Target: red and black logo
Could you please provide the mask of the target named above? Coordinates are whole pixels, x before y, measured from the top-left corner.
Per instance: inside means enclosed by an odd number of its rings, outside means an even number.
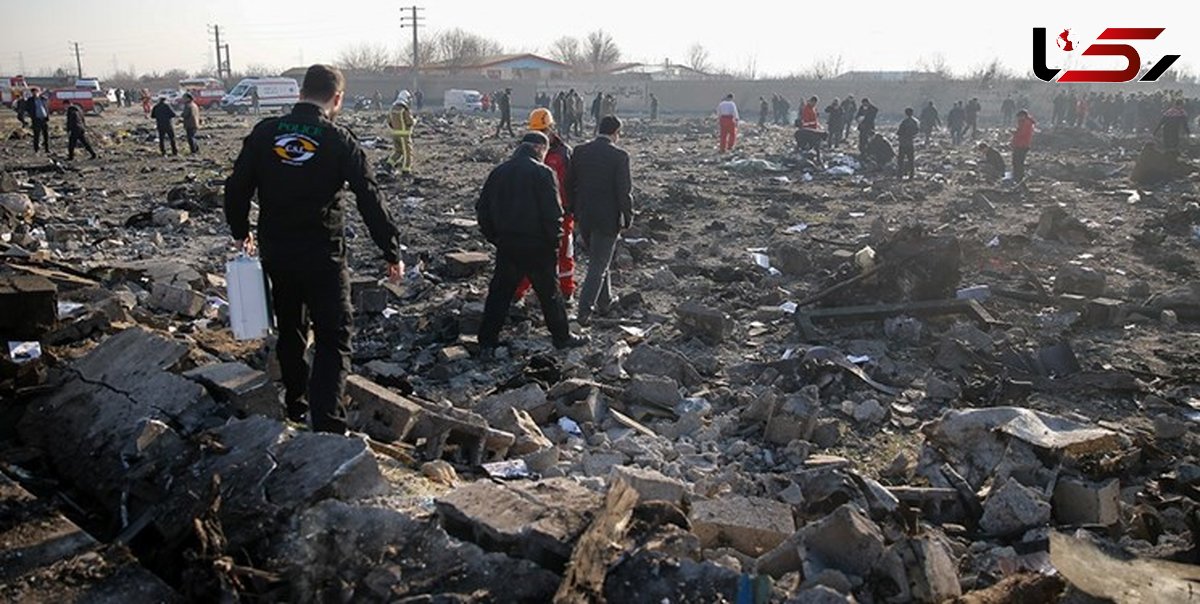
[[[1128,44],[1098,43],[1087,46],[1081,53],[1085,56],[1108,56],[1123,57],[1128,64],[1121,70],[1085,70],[1073,69],[1065,71],[1055,80],[1061,70],[1047,67],[1047,57],[1046,28],[1033,28],[1033,69],[1035,76],[1046,82],[1075,83],[1116,83],[1133,81],[1141,70],[1141,59],[1137,49]],[[1098,40],[1119,40],[1124,41],[1155,40],[1166,28],[1107,28],[1098,36]],[[1164,55],[1137,80],[1143,82],[1153,82],[1160,78],[1181,55]],[[1070,38],[1070,30],[1063,30],[1056,38],[1056,44],[1063,52],[1073,52],[1078,43]]]

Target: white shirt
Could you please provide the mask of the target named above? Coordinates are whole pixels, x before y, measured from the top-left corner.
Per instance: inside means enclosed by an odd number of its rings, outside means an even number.
[[[740,120],[736,104],[731,100],[726,100],[719,103],[717,107],[717,113],[719,117],[730,116],[735,120]]]

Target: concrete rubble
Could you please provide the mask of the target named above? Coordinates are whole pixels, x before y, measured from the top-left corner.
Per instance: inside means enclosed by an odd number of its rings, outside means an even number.
[[[823,167],[789,152],[791,131],[769,127],[749,137],[732,164],[707,152],[709,126],[698,119],[630,120],[622,143],[636,152],[634,168],[639,211],[614,254],[614,308],[593,318],[593,345],[570,351],[553,351],[533,296],[512,309],[502,349],[483,361],[476,338],[493,257],[470,217],[482,177],[510,148],[476,115],[431,124],[440,137],[417,138],[422,161],[461,164],[463,169],[399,180],[379,171],[392,210],[404,224],[407,274],[402,286],[383,285],[365,226],[347,212],[355,337],[344,402],[349,436],[316,434],[285,420],[272,341],[236,342],[229,329],[223,265],[231,253],[220,207],[225,164],[202,155],[167,171],[142,156],[152,142],[113,144],[110,163],[63,167],[19,155],[0,174],[0,538],[24,557],[0,564],[0,600],[68,600],[85,587],[139,601],[916,602],[1074,602],[1084,595],[1118,601],[1171,601],[1194,576],[1200,520],[1200,393],[1193,339],[1200,308],[1193,226],[1200,224],[1195,175],[1138,155],[1135,136],[1055,129],[1031,156],[1032,178],[1019,185],[984,180],[971,150],[938,140],[918,150],[917,178],[902,181],[830,159]],[[214,114],[205,151],[232,156],[250,120]],[[351,111],[344,117],[361,135],[375,131],[378,115]],[[131,128],[124,118],[104,116],[98,128]],[[1161,586],[1137,581],[1161,572]]]

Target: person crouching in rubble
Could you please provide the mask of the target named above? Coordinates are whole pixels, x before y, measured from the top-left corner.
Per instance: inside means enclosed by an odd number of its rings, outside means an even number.
[[[562,235],[563,211],[559,201],[554,171],[543,163],[551,141],[541,132],[528,132],[509,159],[491,171],[476,203],[477,220],[484,237],[496,247],[496,266],[489,287],[478,337],[483,358],[491,358],[499,344],[499,334],[510,309],[518,285],[523,278],[528,278],[537,296],[555,349],[574,348],[587,344],[591,338],[572,335],[563,298],[556,282],[559,246]]]
[[[558,249],[558,286],[566,304],[570,303],[576,288],[574,273],[575,268],[573,239],[574,231],[574,219],[565,186],[571,163],[572,150],[557,133],[557,125],[551,113],[546,108],[537,108],[531,112],[528,121],[528,130],[545,134],[549,140],[549,147],[542,162],[554,171],[559,203],[563,209],[562,234]],[[518,286],[514,299],[518,301],[524,298],[531,286],[530,281],[525,277]]]
[[[394,168],[399,167],[401,176],[411,176],[413,160],[412,131],[416,121],[409,108],[407,99],[397,99],[393,104],[387,119],[387,124],[391,132],[393,144],[393,151],[387,162]]]
[[[803,153],[810,151],[815,152],[815,159],[818,165],[821,161],[821,145],[828,137],[828,133],[821,129],[817,109],[818,97],[812,95],[802,107],[800,116],[797,121],[798,130],[794,134],[798,152]]]
[[[337,68],[317,64],[307,69],[297,103],[287,115],[261,120],[245,139],[225,188],[224,211],[238,248],[249,254],[255,250],[249,222],[251,199],[257,194],[259,206],[258,229],[264,269],[271,284],[271,297],[279,335],[277,353],[284,381],[287,416],[301,422],[307,410],[313,431],[344,433],[346,426],[340,407],[352,351],[352,310],[346,261],[345,222],[341,191],[347,182],[373,242],[381,249],[390,281],[399,282],[403,274],[398,229],[382,202],[368,158],[352,132],[334,122],[343,105],[345,79]],[[304,359],[310,323],[316,340],[311,369]]]
[[[985,179],[992,181],[999,180],[1003,178],[1005,170],[1005,163],[1001,154],[995,149],[985,142],[980,142],[977,147],[982,157],[979,167]]]
[[[866,155],[868,159],[877,171],[885,171],[889,166],[896,154],[891,145],[880,133],[874,133],[870,141],[867,145],[867,150]]]
[[[1013,156],[1013,173],[1012,177],[1015,182],[1021,182],[1025,176],[1025,160],[1031,148],[1036,121],[1032,118],[1027,110],[1023,109],[1016,113],[1017,125],[1012,138],[1011,145]]]

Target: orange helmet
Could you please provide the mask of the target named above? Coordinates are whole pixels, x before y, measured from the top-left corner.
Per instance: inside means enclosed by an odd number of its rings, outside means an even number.
[[[547,108],[536,108],[530,113],[528,123],[528,129],[536,131],[545,131],[551,129],[555,124],[552,113]]]

